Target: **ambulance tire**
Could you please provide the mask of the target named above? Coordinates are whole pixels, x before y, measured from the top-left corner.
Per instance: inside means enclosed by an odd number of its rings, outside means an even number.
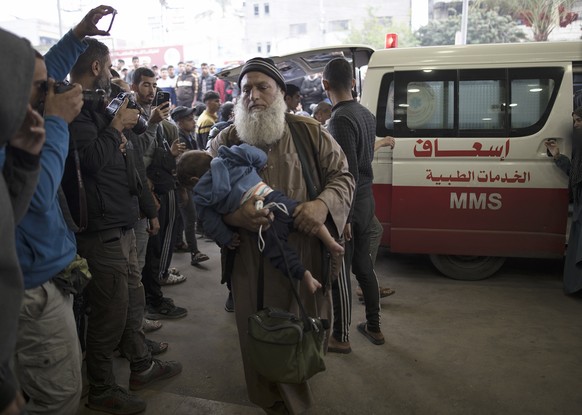
[[[506,258],[502,257],[474,256],[442,255],[431,254],[430,259],[434,266],[447,277],[452,279],[468,281],[476,281],[488,278],[497,272],[505,262]]]

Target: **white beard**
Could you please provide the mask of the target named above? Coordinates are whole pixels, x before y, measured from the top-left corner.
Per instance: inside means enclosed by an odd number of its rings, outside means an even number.
[[[285,117],[286,105],[282,95],[278,93],[277,97],[271,106],[263,110],[255,110],[249,111],[240,99],[234,107],[235,116],[234,123],[238,136],[242,141],[254,146],[261,147],[267,147],[275,143],[282,138],[285,127]]]

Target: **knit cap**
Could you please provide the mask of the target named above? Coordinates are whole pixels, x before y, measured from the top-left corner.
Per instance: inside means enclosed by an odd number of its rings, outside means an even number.
[[[286,86],[284,77],[282,75],[271,59],[267,58],[256,57],[249,60],[245,63],[241,72],[239,76],[238,83],[240,86],[243,77],[246,73],[256,71],[260,72],[274,79],[279,86],[283,91],[286,91]]]

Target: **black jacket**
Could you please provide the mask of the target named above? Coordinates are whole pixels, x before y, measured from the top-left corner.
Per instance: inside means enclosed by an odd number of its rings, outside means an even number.
[[[155,145],[154,151],[150,165],[147,168],[147,177],[150,179],[154,186],[154,192],[160,195],[165,194],[172,190],[176,189],[176,184],[177,184],[175,176],[176,170],[176,160],[170,151],[170,145],[167,140],[162,125],[159,125],[157,129]]]
[[[119,148],[122,142],[120,133],[115,129],[109,126],[109,121],[104,115],[89,111],[84,109],[69,126],[71,141],[62,184],[74,220],[79,224],[79,196],[74,157],[74,147],[78,149],[82,176],[86,192],[88,215],[88,224],[87,231],[97,231],[115,228],[132,228],[139,217],[137,196],[139,189],[130,189],[126,160]]]
[[[154,197],[147,184],[147,176],[143,158],[143,152],[141,148],[141,142],[143,138],[137,135],[131,130],[127,130],[123,133],[132,145],[131,153],[128,145],[127,152],[126,161],[132,161],[135,167],[141,188],[141,192],[137,194],[141,216],[145,217],[149,219],[156,218],[158,214],[156,203]],[[133,156],[133,160],[129,159]]]

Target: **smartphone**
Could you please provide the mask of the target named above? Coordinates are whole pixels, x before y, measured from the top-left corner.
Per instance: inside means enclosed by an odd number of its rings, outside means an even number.
[[[104,30],[108,33],[111,31],[117,12],[114,8],[111,13],[102,17],[100,20],[99,25],[98,24],[99,29]]]
[[[156,96],[153,103],[153,106],[157,107],[165,103],[170,101],[170,94],[169,92],[161,91],[157,91]]]

